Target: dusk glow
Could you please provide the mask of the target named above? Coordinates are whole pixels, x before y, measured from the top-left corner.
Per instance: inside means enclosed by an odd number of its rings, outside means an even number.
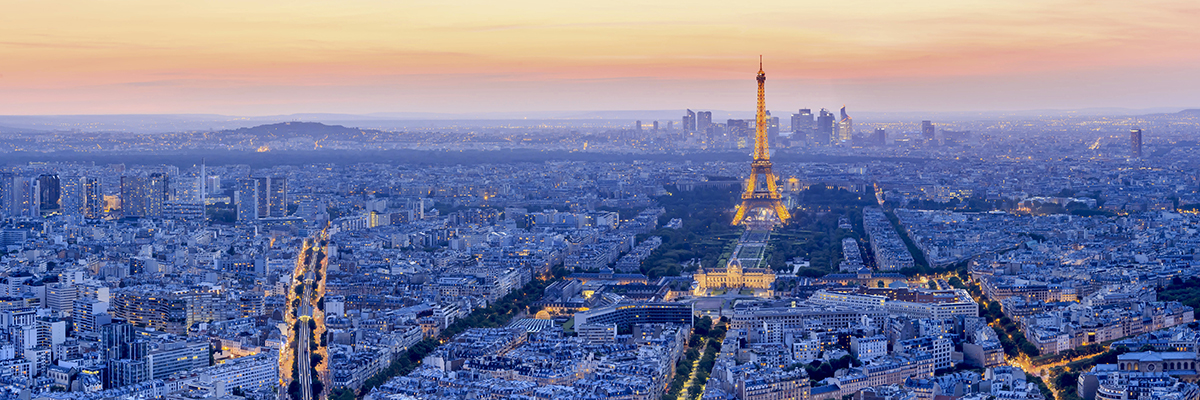
[[[193,399],[232,400],[1122,400],[1200,400],[1200,0],[631,1],[0,0],[0,387],[0,400]]]
[[[1200,5],[1192,1],[1117,2],[1113,1],[906,1],[760,2],[751,7],[726,2],[696,1],[652,4],[630,1],[580,2],[504,2],[364,1],[324,2],[256,1],[165,2],[143,1],[7,1],[0,19],[0,107],[3,114],[202,113],[253,115],[307,112],[494,112],[710,108],[750,112],[753,74],[759,53],[764,55],[772,87],[767,104],[781,110],[824,104],[853,104],[855,109],[877,111],[943,111],[1102,107],[1185,107],[1200,104],[1200,35],[1195,31]]]

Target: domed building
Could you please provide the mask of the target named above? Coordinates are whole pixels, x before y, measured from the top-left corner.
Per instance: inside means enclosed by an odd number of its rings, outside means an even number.
[[[745,288],[756,289],[756,295],[770,298],[773,294],[771,289],[776,278],[775,274],[771,269],[757,268],[744,268],[738,258],[732,258],[724,268],[703,268],[693,276],[696,283],[696,295],[700,296],[708,294],[715,289],[739,290]]]

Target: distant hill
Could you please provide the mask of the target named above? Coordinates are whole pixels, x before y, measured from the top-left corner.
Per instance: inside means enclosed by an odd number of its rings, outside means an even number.
[[[16,128],[5,126],[0,126],[0,134],[24,134],[39,133],[43,133],[46,131],[41,130],[22,128]]]
[[[376,130],[353,128],[340,125],[328,125],[316,122],[283,122],[281,123],[269,124],[223,131],[221,132],[232,135],[247,135],[256,137],[260,139],[285,139],[300,136],[333,138],[343,140],[362,139],[366,137],[376,137],[380,135],[391,135],[391,133]]]

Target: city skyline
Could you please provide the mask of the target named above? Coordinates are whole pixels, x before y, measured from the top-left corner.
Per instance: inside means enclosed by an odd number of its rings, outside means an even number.
[[[1200,89],[1193,23],[1200,6],[1176,0],[1133,3],[1082,0],[761,2],[751,7],[714,2],[466,2],[350,0],[339,3],[217,0],[185,3],[63,1],[9,3],[0,19],[0,400],[459,400],[463,399],[698,400],[1200,400]]]
[[[0,104],[11,114],[213,113],[233,115],[400,112],[509,112],[693,108],[740,109],[754,99],[746,94],[743,72],[760,52],[774,73],[772,105],[851,104],[853,109],[887,111],[966,111],[1106,107],[1194,107],[1200,82],[1190,72],[1200,65],[1200,57],[1178,49],[1194,48],[1200,37],[1186,29],[1198,7],[1185,2],[1157,2],[1132,8],[1123,3],[1025,2],[968,5],[939,1],[900,5],[861,3],[769,3],[745,12],[707,3],[570,5],[551,7],[528,3],[455,7],[364,2],[284,7],[268,3],[214,3],[153,6],[134,1],[111,4],[12,4],[2,31],[6,39],[0,46],[7,55],[0,63]]]

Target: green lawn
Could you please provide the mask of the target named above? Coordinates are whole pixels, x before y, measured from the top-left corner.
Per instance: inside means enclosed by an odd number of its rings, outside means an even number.
[[[742,259],[762,259],[765,252],[765,246],[744,246],[739,250],[737,258]]]
[[[568,334],[568,335],[573,332],[574,321],[574,317],[572,317],[566,321],[562,326],[564,333]]]

